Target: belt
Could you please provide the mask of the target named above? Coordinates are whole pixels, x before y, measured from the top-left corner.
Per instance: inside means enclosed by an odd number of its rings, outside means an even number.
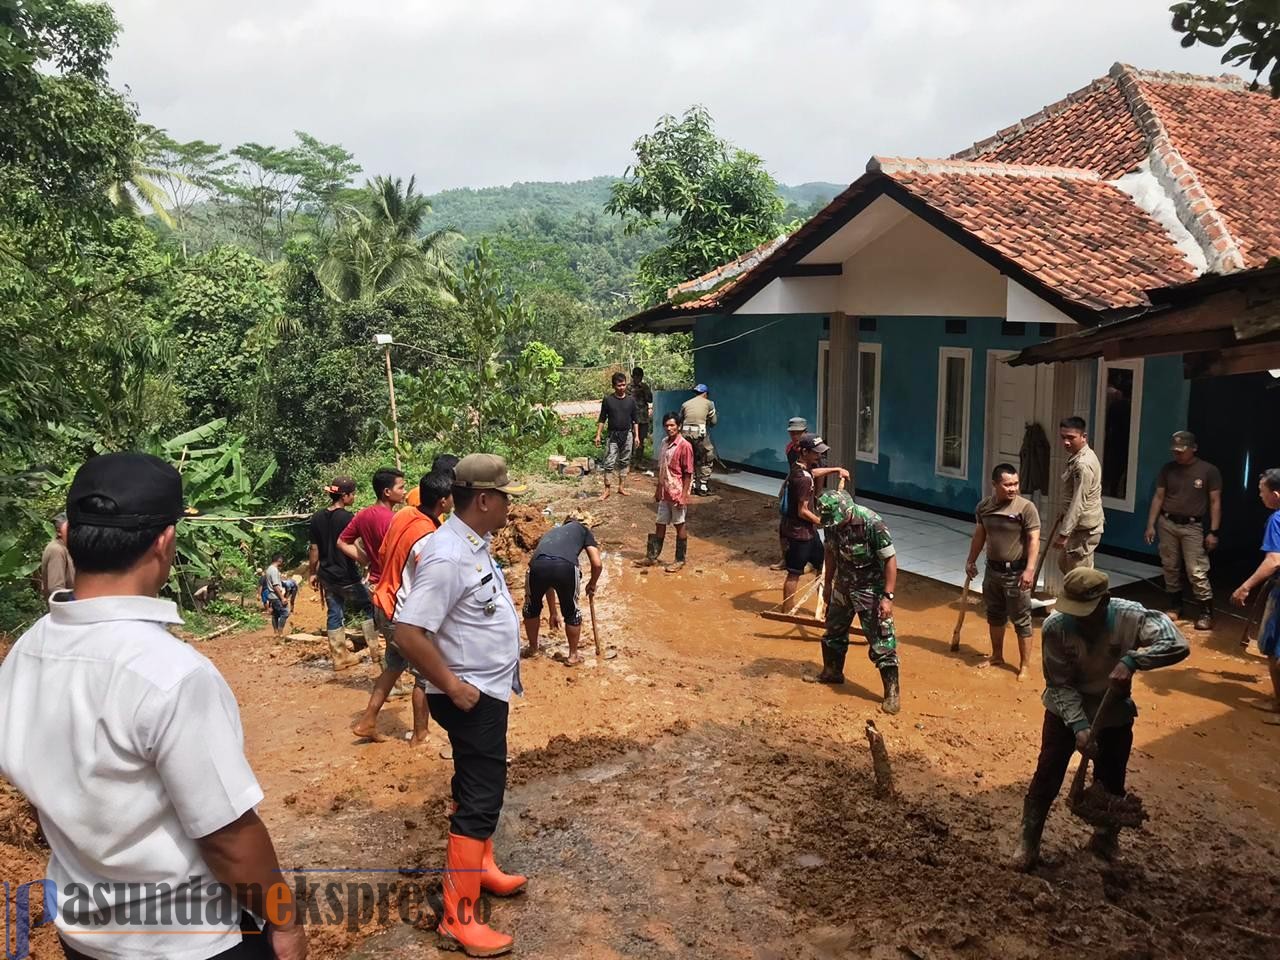
[[[1161,515],[1173,523],[1178,524],[1197,524],[1201,523],[1202,517],[1198,516],[1190,516],[1174,514],[1162,511]]]
[[[1027,565],[1025,560],[1009,561],[1001,561],[988,559],[986,563],[987,568],[998,572],[1005,573],[1019,572],[1024,571]]]

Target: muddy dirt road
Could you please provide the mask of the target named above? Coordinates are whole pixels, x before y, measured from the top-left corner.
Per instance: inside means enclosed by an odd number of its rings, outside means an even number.
[[[957,590],[905,574],[897,592],[904,708],[896,718],[878,714],[880,684],[861,647],[851,649],[845,687],[832,689],[799,682],[818,660],[815,634],[755,617],[778,600],[775,507],[762,498],[727,488],[691,507],[689,564],[677,575],[634,568],[652,524],[651,480],[604,504],[572,498],[573,486],[546,484],[531,499],[556,510],[585,505],[597,518],[606,567],[598,603],[607,642],[622,655],[597,664],[584,629],[585,665],[570,670],[545,657],[523,665],[527,699],[512,702],[510,790],[497,844],[503,866],[532,875],[528,896],[492,904],[492,922],[517,937],[517,955],[540,958],[914,958],[1075,956],[1104,958],[1280,956],[1280,884],[1275,837],[1280,826],[1280,729],[1264,726],[1247,701],[1268,693],[1262,660],[1236,647],[1237,624],[1224,618],[1216,636],[1194,635],[1192,657],[1181,666],[1136,678],[1133,692],[1141,710],[1129,780],[1152,814],[1145,830],[1125,833],[1121,858],[1110,866],[1081,851],[1088,831],[1058,805],[1045,832],[1046,865],[1032,877],[1011,871],[1023,790],[1034,766],[1041,715],[1037,647],[1032,681],[1018,683],[1011,671],[975,669],[987,637],[982,616],[967,617],[961,653],[948,653]],[[202,644],[240,699],[250,758],[268,796],[261,808],[286,867],[307,870],[310,883],[427,883],[442,859],[449,772],[434,724],[428,747],[414,751],[401,739],[410,726],[408,700],[391,701],[380,719],[387,743],[356,744],[347,729],[364,706],[373,671],[367,665],[336,678],[321,657],[323,642],[278,642],[261,630]],[[394,908],[353,930],[331,924],[312,931],[313,953],[322,957],[433,957],[432,935],[400,920]],[[899,790],[897,799],[877,798],[863,726],[871,717],[886,737]],[[295,627],[317,629],[324,615],[312,596],[303,598]],[[0,853],[35,877],[43,860],[9,844]]]

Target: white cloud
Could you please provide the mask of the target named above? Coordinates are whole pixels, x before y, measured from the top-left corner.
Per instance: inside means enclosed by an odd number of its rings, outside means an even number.
[[[865,0],[861,3],[821,3],[810,0],[368,0],[115,0],[123,30],[112,73],[115,83],[128,86],[145,119],[184,139],[284,144],[298,128],[353,150],[368,173],[417,174],[427,189],[621,173],[630,158],[630,144],[665,112],[677,113],[696,101],[708,105],[722,134],[756,152],[784,182],[854,180],[871,154],[938,155],[954,152],[1102,75],[1116,59],[1149,68],[1221,73],[1214,50],[1182,47],[1169,27],[1168,0],[1019,0]]]

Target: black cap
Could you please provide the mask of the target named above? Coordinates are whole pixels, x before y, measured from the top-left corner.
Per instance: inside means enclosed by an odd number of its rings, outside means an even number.
[[[806,433],[800,437],[797,443],[798,449],[803,450],[811,450],[821,453],[826,453],[829,449],[828,445],[823,442],[822,438],[811,433]]]
[[[86,462],[77,472],[68,492],[67,511],[70,524],[117,528],[134,530],[171,525],[184,515],[181,475],[171,464],[153,455],[129,452],[100,455]],[[81,509],[81,502],[93,495],[115,503],[116,512],[109,514],[94,513]]]

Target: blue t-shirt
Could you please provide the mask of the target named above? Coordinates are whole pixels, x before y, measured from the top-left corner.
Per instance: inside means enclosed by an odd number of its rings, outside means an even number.
[[[1264,553],[1280,553],[1280,510],[1273,512],[1267,524],[1261,548]]]

